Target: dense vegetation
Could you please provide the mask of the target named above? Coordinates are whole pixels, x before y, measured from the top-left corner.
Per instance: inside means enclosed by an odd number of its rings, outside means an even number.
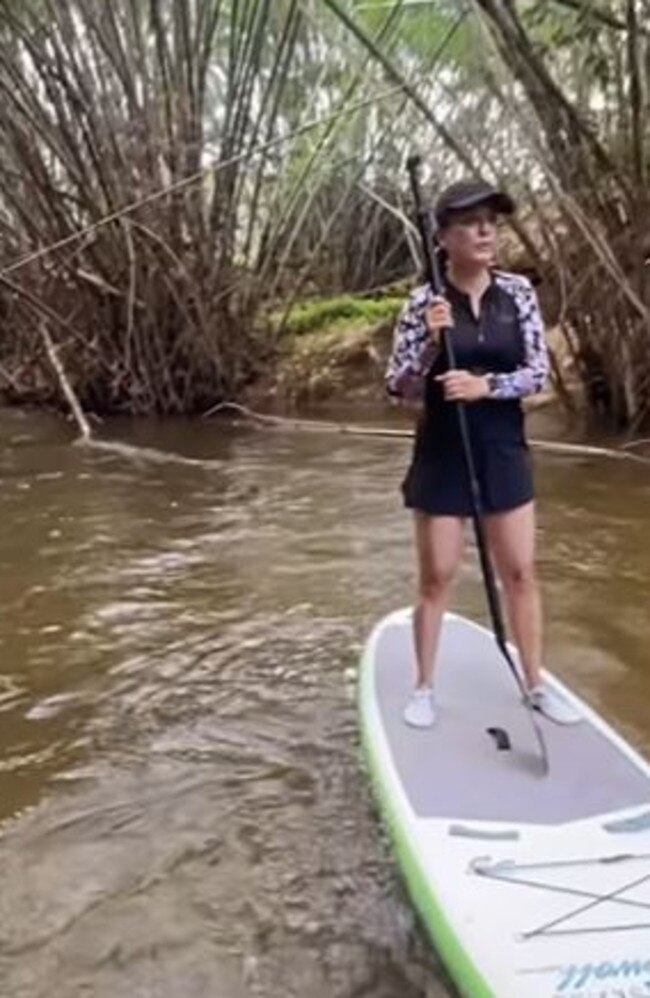
[[[297,301],[320,294],[365,293],[414,272],[417,252],[403,168],[406,155],[416,146],[426,155],[432,187],[468,172],[507,184],[523,206],[508,243],[508,257],[538,272],[549,321],[560,323],[592,410],[612,425],[634,429],[650,421],[649,140],[643,129],[650,103],[650,0],[172,0],[0,0],[0,139],[0,224],[2,235],[0,372],[8,398],[54,401],[60,390],[52,362],[53,343],[83,406],[97,411],[192,412],[234,395],[270,361],[281,324],[272,319]]]

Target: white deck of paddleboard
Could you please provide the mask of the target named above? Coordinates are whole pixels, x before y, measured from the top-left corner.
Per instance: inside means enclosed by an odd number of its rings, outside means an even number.
[[[446,616],[436,678],[439,719],[433,730],[412,730],[402,722],[402,711],[414,680],[410,609],[390,613],[374,630],[364,652],[360,685],[362,731],[382,807],[394,830],[397,856],[410,878],[426,884],[436,905],[420,912],[464,997],[473,998],[635,998],[650,993],[650,767],[618,734],[560,683],[556,687],[583,711],[584,721],[576,727],[561,727],[540,719],[550,753],[550,773],[544,777],[534,763],[537,743],[516,685],[488,630],[452,614]],[[508,732],[513,748],[500,752],[485,729],[496,726]]]
[[[402,711],[412,687],[414,672],[410,620],[404,614],[382,630],[376,649],[377,701],[399,775],[416,814],[421,817],[451,817],[457,819],[557,824],[650,802],[649,775],[624,754],[601,727],[588,719],[577,726],[564,726],[539,718],[549,753],[551,778],[536,778],[535,758],[537,743],[514,680],[494,641],[486,641],[485,631],[463,619],[449,615],[443,633],[436,671],[437,724],[427,731],[410,728],[402,721]],[[495,740],[486,733],[490,726],[507,731],[512,747],[510,751],[497,751]]]

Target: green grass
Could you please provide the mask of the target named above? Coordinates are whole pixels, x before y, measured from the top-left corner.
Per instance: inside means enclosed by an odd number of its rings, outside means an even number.
[[[397,315],[404,302],[404,297],[358,298],[348,295],[329,298],[322,298],[304,301],[294,306],[287,320],[284,333],[295,336],[313,332],[331,332],[335,330],[366,325],[373,325],[382,320],[393,320]],[[276,314],[275,318],[279,323],[281,316]]]

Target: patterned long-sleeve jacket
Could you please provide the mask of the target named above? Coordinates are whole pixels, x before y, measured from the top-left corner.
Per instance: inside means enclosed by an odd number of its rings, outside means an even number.
[[[523,363],[513,371],[492,373],[489,380],[490,388],[489,397],[496,400],[518,399],[543,391],[549,372],[549,361],[543,322],[534,288],[528,279],[520,275],[495,270],[493,280],[511,299],[515,307],[523,340]],[[390,395],[397,398],[416,399],[422,396],[424,381],[441,348],[430,339],[425,320],[425,310],[435,299],[430,285],[423,285],[412,291],[401,313],[395,329],[393,347],[386,373],[386,388]]]

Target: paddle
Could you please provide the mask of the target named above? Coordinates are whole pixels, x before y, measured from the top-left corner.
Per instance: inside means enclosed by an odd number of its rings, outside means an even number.
[[[508,648],[506,633],[494,572],[488,550],[482,516],[482,500],[475,465],[464,402],[459,401],[455,403],[457,411],[461,442],[470,491],[471,515],[493,631],[497,644],[515,679],[531,721],[539,745],[543,775],[549,772],[548,754],[544,738],[530,698]],[[419,178],[421,159],[417,154],[408,158],[407,167],[410,178],[425,261],[426,275],[434,294],[441,296],[444,292],[433,237],[432,214],[423,201]],[[454,348],[449,328],[442,331],[443,346],[449,369],[456,368]]]

